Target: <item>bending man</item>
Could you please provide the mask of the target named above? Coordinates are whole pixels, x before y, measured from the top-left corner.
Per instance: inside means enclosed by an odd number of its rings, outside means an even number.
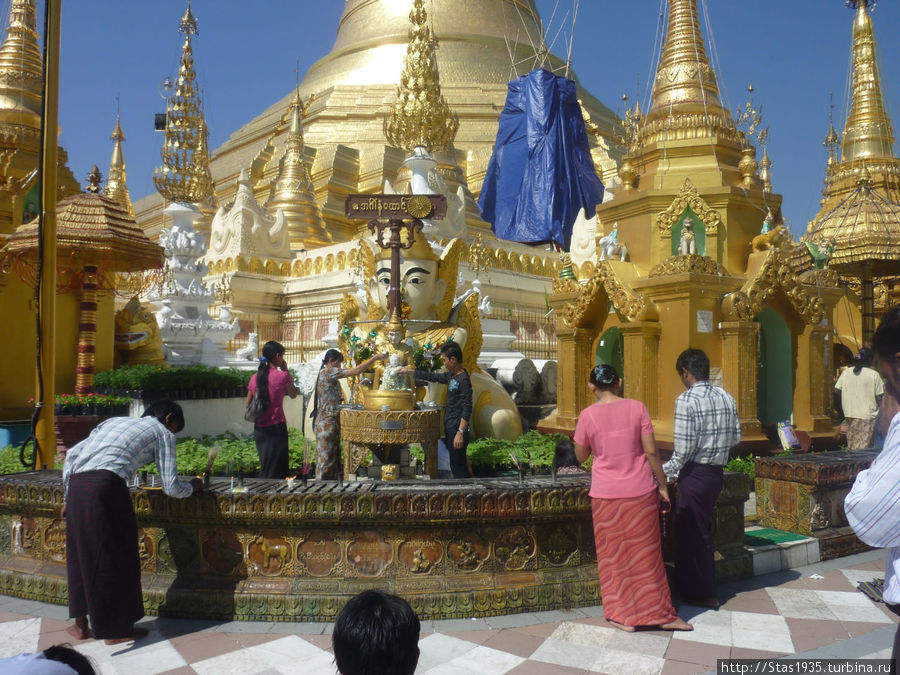
[[[157,465],[164,492],[171,497],[186,498],[203,488],[199,477],[188,483],[177,478],[174,434],[185,427],[182,408],[174,401],[164,400],[149,404],[141,418],[118,417],[107,420],[97,427],[88,438],[67,450],[63,473],[65,500],[61,516],[66,519],[66,537],[69,613],[76,623],[67,630],[75,639],[104,638],[107,644],[115,644],[143,637],[147,631],[135,628],[134,623],[144,616],[136,521],[127,482],[133,478],[139,468],[152,461]]]

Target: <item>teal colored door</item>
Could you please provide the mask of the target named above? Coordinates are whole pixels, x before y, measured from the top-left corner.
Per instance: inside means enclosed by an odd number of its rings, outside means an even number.
[[[758,336],[757,363],[757,411],[761,424],[771,424],[790,419],[792,412],[793,390],[792,345],[790,331],[782,316],[772,309],[763,309],[755,319],[760,325]]]

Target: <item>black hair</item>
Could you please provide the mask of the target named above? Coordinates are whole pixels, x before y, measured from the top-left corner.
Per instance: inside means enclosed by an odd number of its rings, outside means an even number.
[[[326,351],[320,367],[320,371],[323,370],[330,361],[338,360],[342,362],[344,358],[343,354],[339,350],[331,348]],[[315,422],[318,412],[318,379],[314,388],[313,405],[310,415],[311,419]]]
[[[177,423],[177,428],[176,433],[184,428],[185,422],[183,411],[180,405],[176,402],[169,399],[162,399],[149,403],[145,408],[142,417],[154,417],[165,426],[166,420],[170,415],[173,416],[173,421]]]
[[[702,381],[709,380],[710,363],[707,355],[702,350],[698,349],[688,348],[679,355],[676,362],[676,370],[680,375],[685,369],[692,374],[697,381]]]
[[[900,305],[895,305],[886,311],[882,318],[880,323],[873,336],[872,341],[872,348],[877,355],[893,362],[897,353],[900,352]]]
[[[441,354],[446,356],[448,358],[455,358],[461,365],[463,358],[462,351],[458,343],[452,341],[448,341],[441,345],[440,350]]]
[[[580,466],[575,453],[574,443],[570,440],[566,439],[558,442],[555,448],[555,453],[553,461],[553,468],[556,469],[572,466]]]
[[[97,672],[89,658],[74,649],[68,644],[62,644],[60,645],[54,645],[43,650],[43,654],[46,659],[62,663],[70,667],[79,675],[96,675]]]
[[[853,371],[854,375],[859,375],[863,367],[871,366],[873,354],[873,350],[863,346],[854,357],[853,362]]]
[[[285,348],[279,343],[275,341],[268,341],[263,345],[256,380],[256,392],[265,409],[269,407],[271,403],[268,384],[268,378],[272,360],[278,356],[283,356],[285,352]]]
[[[376,590],[367,590],[352,598],[345,606],[338,617],[332,635],[332,642],[336,666],[341,675],[413,675],[418,664],[419,652],[420,620],[410,606],[403,598]]]
[[[619,376],[615,368],[608,364],[599,364],[591,370],[589,378],[590,383],[599,389],[612,391],[616,386],[619,380]]]

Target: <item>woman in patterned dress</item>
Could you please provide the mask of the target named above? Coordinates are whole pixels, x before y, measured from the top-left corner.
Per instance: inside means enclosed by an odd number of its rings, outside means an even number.
[[[338,350],[329,348],[324,357],[321,368],[317,377],[313,413],[317,455],[316,470],[316,478],[320,480],[337,480],[341,472],[340,453],[340,420],[338,407],[343,400],[339,379],[359,375],[369,369],[375,361],[385,361],[387,354],[379,354],[352,368],[342,369],[343,354]]]
[[[576,460],[585,461],[593,453],[592,480],[590,492],[599,578],[605,618],[614,626],[626,632],[633,632],[637,626],[658,626],[664,630],[690,631],[694,628],[678,616],[672,604],[662,557],[659,518],[660,507],[669,508],[667,482],[655,444],[653,427],[643,402],[619,397],[622,382],[613,366],[602,364],[590,371],[589,386],[597,401],[580,413],[574,435]]]

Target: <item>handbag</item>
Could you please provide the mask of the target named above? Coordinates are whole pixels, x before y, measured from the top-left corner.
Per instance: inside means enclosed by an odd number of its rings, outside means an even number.
[[[244,418],[246,421],[255,423],[265,410],[265,408],[258,394],[258,390],[255,390],[248,404],[244,414]]]

